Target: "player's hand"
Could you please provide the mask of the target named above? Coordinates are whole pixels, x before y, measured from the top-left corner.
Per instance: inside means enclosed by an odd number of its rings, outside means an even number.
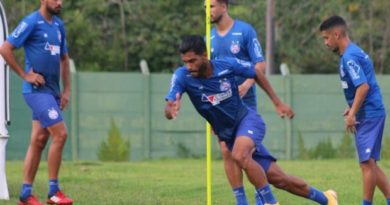
[[[238,86],[239,94],[239,95],[241,98],[245,96],[250,88],[252,87],[247,85],[247,84],[244,83]]]
[[[276,111],[278,115],[282,118],[288,117],[286,118],[291,119],[293,118],[295,114],[291,108],[287,104],[281,103],[280,104],[276,106]]]
[[[350,114],[346,115],[344,121],[345,119],[345,123],[346,131],[349,133],[355,134],[356,132],[356,124],[358,124],[360,123],[356,121],[356,117],[353,115],[348,115]]]
[[[345,116],[349,115],[350,107],[348,107],[344,110],[343,115],[344,116]]]
[[[178,94],[177,92],[175,101],[168,101],[166,106],[165,109],[165,117],[170,120],[173,119],[175,119],[178,113],[179,113],[181,101],[180,103],[180,97],[181,97],[179,93]]]
[[[34,85],[35,86],[40,86],[45,84],[45,80],[43,76],[39,74],[34,72],[32,68],[31,67],[30,71],[23,76],[23,79],[28,82]]]
[[[60,109],[62,110],[66,108],[69,104],[70,95],[70,91],[63,91],[61,95],[60,105]]]

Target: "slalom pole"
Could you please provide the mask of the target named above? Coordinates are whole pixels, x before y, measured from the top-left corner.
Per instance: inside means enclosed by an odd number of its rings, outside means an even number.
[[[212,146],[211,141],[212,143],[211,132],[211,127],[209,123],[206,123],[206,154],[207,180],[207,205],[211,205],[212,204],[211,200],[212,196],[211,191],[211,162],[212,156],[211,158],[212,152]],[[207,55],[209,60],[211,56],[210,49],[211,44],[210,39],[211,30],[210,32],[211,27],[210,22],[210,0],[206,0],[206,28],[206,39]]]

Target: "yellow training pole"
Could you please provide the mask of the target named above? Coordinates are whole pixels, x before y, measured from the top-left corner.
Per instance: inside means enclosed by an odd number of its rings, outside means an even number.
[[[212,147],[211,141],[212,143],[211,134],[211,127],[209,123],[206,123],[206,155],[207,179],[207,205],[211,205],[211,155]],[[210,22],[210,0],[206,0],[206,37],[207,53],[209,60],[211,56],[210,53],[210,43],[211,45],[210,38],[210,33],[211,35],[210,27],[211,29]]]

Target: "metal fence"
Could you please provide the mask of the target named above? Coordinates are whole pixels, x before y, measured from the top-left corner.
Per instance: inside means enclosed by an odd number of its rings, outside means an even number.
[[[183,100],[182,109],[177,119],[173,121],[169,121],[164,118],[163,111],[165,104],[164,97],[169,87],[171,74],[158,74],[144,75],[137,73],[98,73],[82,72],[72,74],[72,96],[70,109],[65,111],[65,118],[68,126],[69,138],[65,147],[64,159],[71,160],[97,160],[98,149],[101,143],[107,139],[112,119],[120,131],[123,138],[129,141],[130,149],[129,158],[133,160],[153,159],[168,157],[177,157],[183,155],[197,157],[205,156],[205,121],[198,115],[186,96]],[[269,80],[280,97],[292,106],[297,115],[292,121],[280,119],[276,114],[272,103],[261,89],[257,89],[258,94],[259,110],[267,125],[267,132],[265,143],[273,154],[282,159],[292,159],[297,156],[298,148],[298,135],[302,136],[308,148],[315,147],[321,140],[328,139],[335,145],[339,144],[344,132],[344,124],[342,113],[346,106],[339,80],[338,75],[292,75],[287,77],[279,76],[270,76]],[[10,136],[7,148],[7,160],[23,160],[30,139],[31,119],[31,113],[25,104],[21,94],[21,80],[12,73],[10,99],[11,103],[11,124],[9,128]],[[377,76],[378,80],[381,86],[385,104],[390,108],[390,76]],[[215,139],[213,139],[213,156],[219,156],[219,150]],[[390,126],[387,120],[385,136],[390,136]]]

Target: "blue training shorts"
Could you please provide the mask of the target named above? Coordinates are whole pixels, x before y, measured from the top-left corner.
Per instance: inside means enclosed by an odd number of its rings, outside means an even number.
[[[26,93],[28,94],[24,94],[24,98],[27,104],[30,108],[32,111],[32,119],[40,122],[42,128],[46,128],[51,126],[59,122],[63,121],[62,113],[59,107],[60,101],[60,99],[54,97],[53,95],[45,93]]]
[[[236,131],[236,137],[245,136],[250,138],[254,141],[255,145],[255,151],[252,156],[254,160],[260,164],[266,173],[272,161],[273,162],[277,160],[270,153],[262,143],[265,136],[266,130],[266,125],[261,117],[256,111],[250,110],[246,116],[242,120]],[[234,146],[234,142],[226,142],[229,149],[232,150],[233,146]]]
[[[359,120],[359,124],[356,125],[355,143],[360,163],[367,161],[372,158],[376,161],[380,161],[380,154],[381,150],[382,138],[384,128],[385,120],[385,116],[381,117],[367,118]]]

